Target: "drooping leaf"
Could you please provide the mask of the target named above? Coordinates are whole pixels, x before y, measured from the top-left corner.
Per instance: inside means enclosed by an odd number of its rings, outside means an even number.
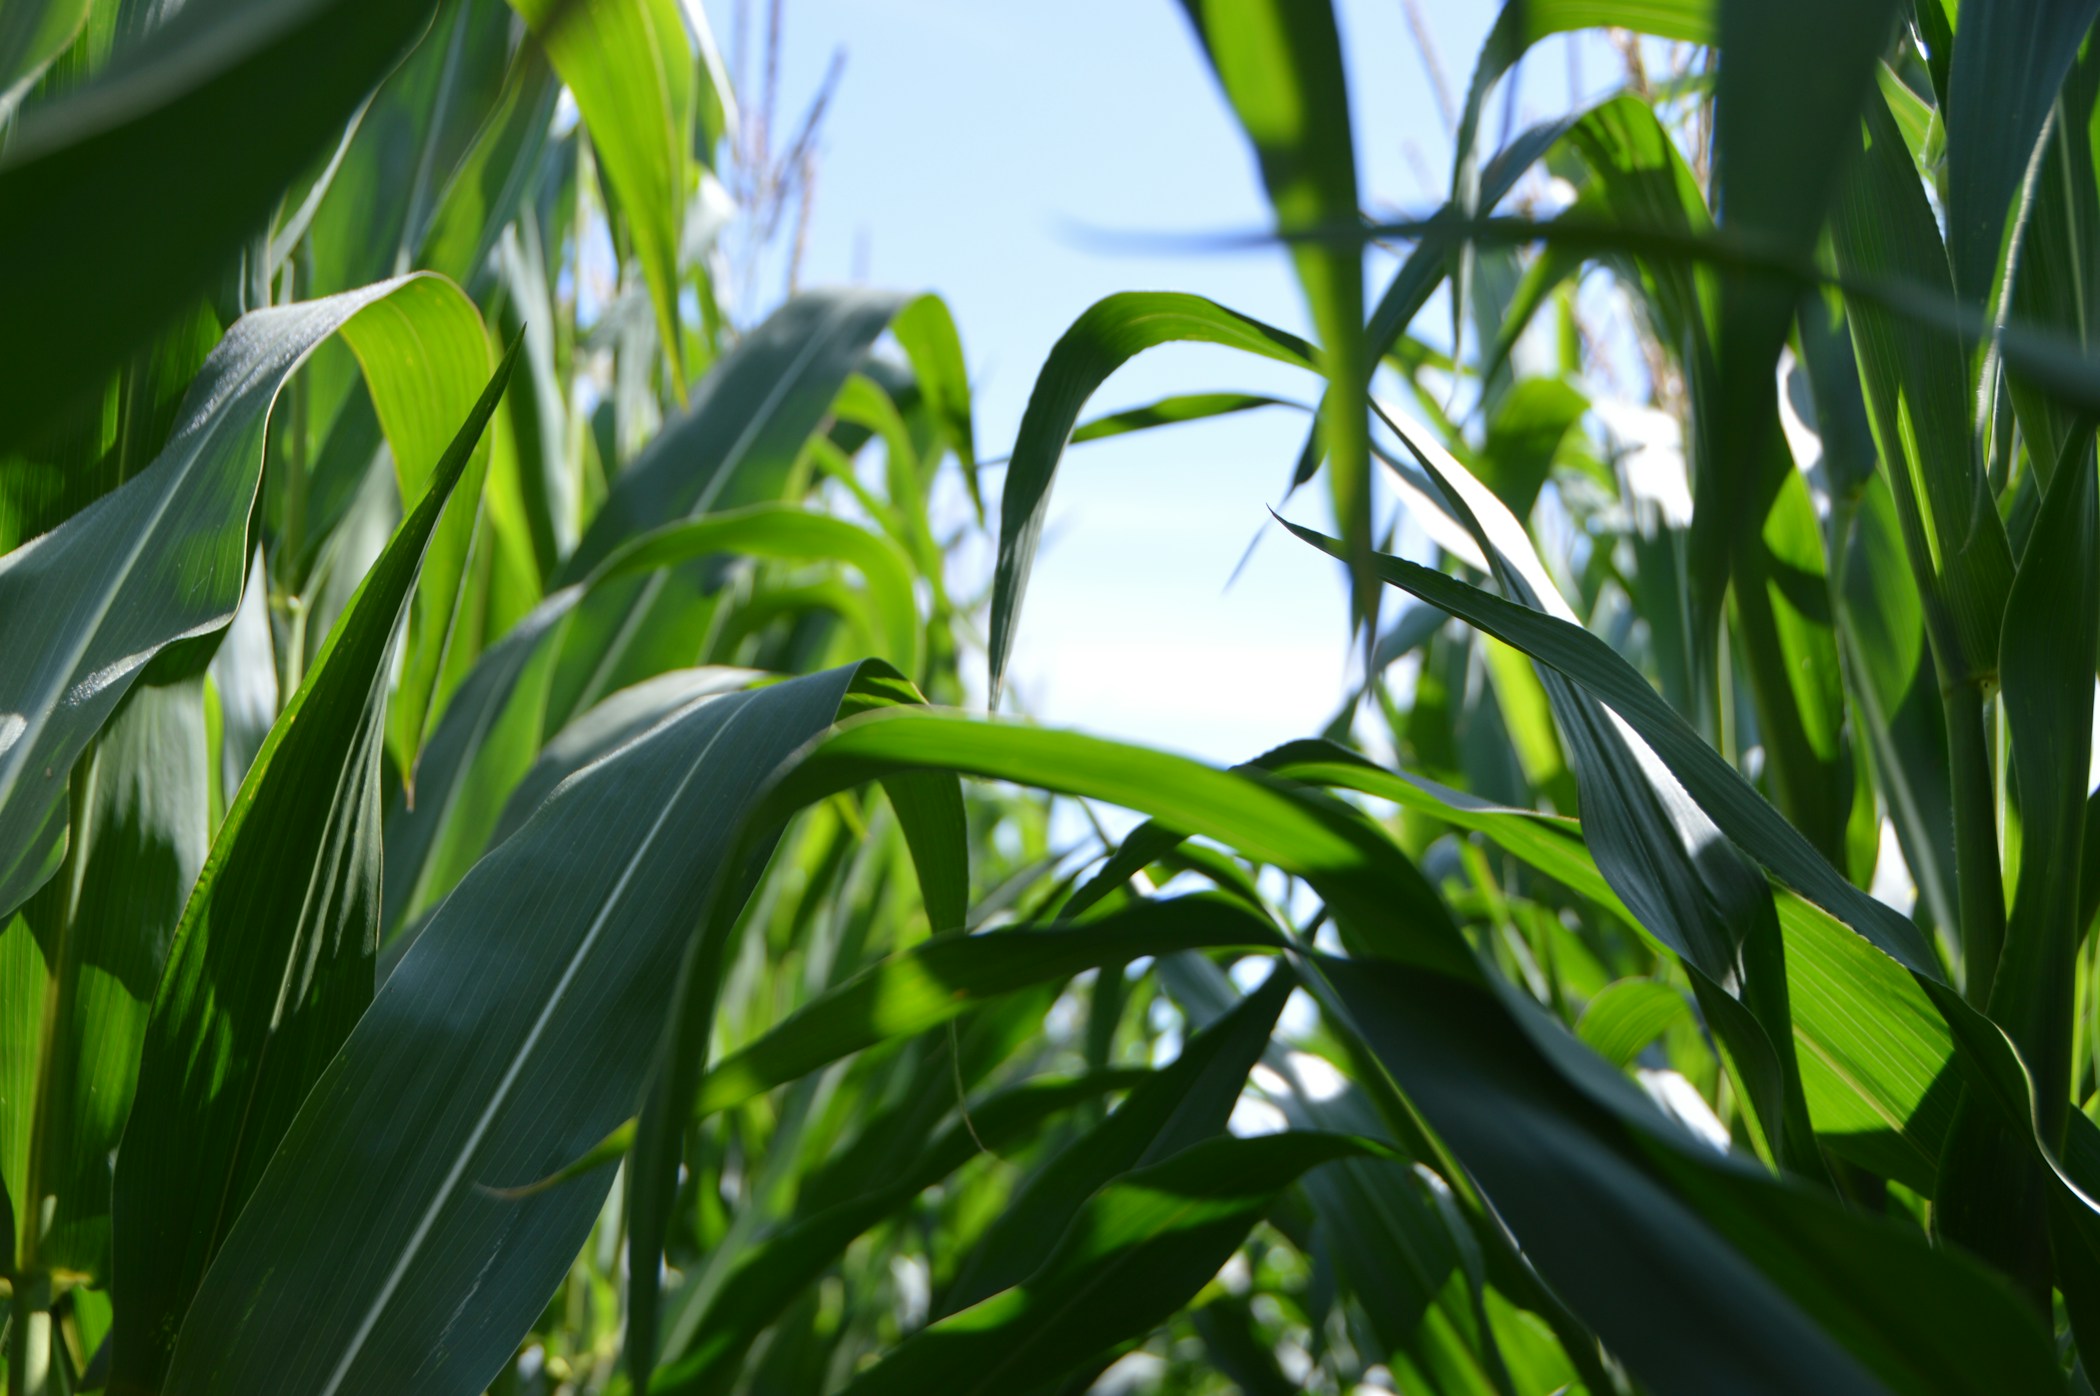
[[[712,367],[685,410],[668,422],[643,454],[627,464],[576,548],[549,581],[556,588],[581,580],[622,544],[650,528],[734,507],[779,501],[790,469],[857,364],[905,302],[896,295],[863,290],[803,294],[779,309]],[[635,663],[629,652],[644,641],[678,633],[679,590],[663,575],[611,587],[592,599],[567,643],[548,712],[552,722],[561,722],[606,693],[674,664]],[[703,576],[691,588],[705,592],[711,584]]]
[[[1110,915],[1096,924],[1067,929],[989,931],[962,937],[939,937],[879,963],[814,1001],[769,1034],[712,1066],[700,1084],[692,1111],[709,1115],[878,1042],[921,1033],[961,1014],[978,1001],[1041,983],[1065,979],[1081,970],[1191,948],[1248,950],[1276,946],[1275,930],[1230,901],[1186,897]]]
[[[1087,1200],[1120,1176],[1222,1133],[1251,1069],[1261,1056],[1296,980],[1289,970],[1278,967],[1260,989],[1190,1038],[1177,1060],[1135,1089],[1112,1113],[1043,1166],[1018,1190],[1011,1207],[985,1231],[939,1304],[943,1318],[1024,1281],[1047,1261]]]
[[[1143,406],[1105,415],[1081,424],[1073,431],[1069,444],[1074,445],[1156,427],[1206,419],[1271,406],[1297,406],[1285,400],[1258,394],[1240,393],[1199,393],[1168,396]]]
[[[854,1238],[897,1210],[984,1149],[1006,1150],[1050,1113],[1099,1096],[1106,1089],[1137,1085],[1143,1074],[1123,1070],[1058,1081],[1035,1080],[968,1106],[968,1116],[928,1143],[899,1180],[872,1187],[860,1195],[798,1218],[741,1259],[697,1324],[698,1341],[690,1352],[654,1372],[648,1389],[658,1396],[710,1396],[728,1389],[747,1350],[799,1290],[811,1284]]]
[[[2001,1283],[1964,1259],[1933,1250],[1914,1231],[1846,1211],[1835,1201],[1772,1178],[1671,1130],[1642,1125],[1632,1096],[1617,1110],[1568,1086],[1534,1037],[1500,1035],[1499,995],[1414,969],[1352,961],[1322,961],[1321,968],[1379,1059],[1476,1176],[1548,1282],[1578,1271],[1592,1279],[1578,1290],[1556,1285],[1635,1375],[1656,1390],[1933,1391],[2053,1390],[2058,1380],[2039,1325]],[[1700,1343],[1682,1344],[1665,1314],[1698,1324]],[[1596,1283],[1599,1263],[1612,1266],[1613,1283]]]
[[[1000,514],[1000,541],[989,635],[990,691],[996,705],[1059,460],[1087,399],[1114,370],[1142,351],[1172,342],[1215,343],[1300,367],[1313,368],[1316,351],[1299,338],[1199,297],[1175,293],[1121,293],[1097,302],[1065,331],[1040,372],[1022,420],[1008,467]]]
[[[200,371],[165,449],[152,465],[57,528],[0,559],[0,648],[25,659],[0,672],[0,906],[16,906],[41,880],[41,848],[31,837],[50,817],[66,770],[156,652],[176,639],[211,633],[233,617],[248,567],[248,522],[261,471],[265,419],[282,384],[320,341],[337,332],[361,340],[371,307],[389,307],[373,325],[363,362],[375,400],[388,402],[390,419],[427,442],[427,426],[450,412],[455,425],[470,404],[429,390],[427,362],[386,352],[397,330],[448,312],[459,292],[433,277],[412,277],[317,301],[257,312],[236,323]]]
[[[1395,557],[1380,556],[1383,578],[1508,643],[1574,680],[1608,706],[1643,738],[1680,784],[1729,838],[1808,898],[1829,911],[1907,967],[1934,980],[1940,975],[1931,953],[1913,923],[1849,883],[1668,705],[1640,674],[1602,640],[1570,622],[1510,602],[1445,575]],[[1286,524],[1297,536],[1323,549],[1332,545],[1313,531]]]

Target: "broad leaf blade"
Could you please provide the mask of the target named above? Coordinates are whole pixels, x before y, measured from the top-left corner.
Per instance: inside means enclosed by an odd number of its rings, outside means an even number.
[[[17,906],[41,880],[34,835],[47,821],[66,770],[156,652],[176,639],[217,631],[233,616],[249,565],[248,521],[259,482],[266,417],[283,383],[323,339],[398,293],[415,316],[446,301],[410,278],[242,317],[207,359],[182,408],[170,439],[153,464],[52,531],[0,558],[0,651],[27,658],[0,672],[0,908]],[[365,366],[374,400],[399,405],[398,421],[423,421],[449,411],[458,419],[468,404],[426,392],[425,365],[412,359],[374,353]]]
[[[477,1393],[494,1377],[568,1268],[611,1183],[603,1174],[519,1201],[492,1193],[546,1176],[586,1151],[632,1110],[648,1072],[681,951],[719,878],[741,884],[745,869],[724,865],[750,799],[781,759],[834,719],[856,676],[844,669],[748,693],[702,698],[564,785],[521,830],[481,861],[439,910],[387,980],[292,1124],[186,1320],[169,1392],[394,1391]]]
[[[119,1157],[115,1197],[121,1297],[115,1363],[119,1379],[149,1390],[159,1387],[191,1298],[309,1088],[371,999],[379,913],[379,799],[388,661],[429,542],[509,378],[512,350],[432,472],[429,490],[389,543],[267,740],[215,840],[213,854],[188,903],[148,1021],[136,1102]]]

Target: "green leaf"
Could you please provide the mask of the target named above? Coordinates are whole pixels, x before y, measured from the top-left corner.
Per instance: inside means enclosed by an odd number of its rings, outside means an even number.
[[[1347,81],[1332,6],[1325,0],[1183,0],[1217,77],[1256,153],[1271,207],[1281,228],[1354,230],[1360,219]],[[1375,636],[1379,589],[1368,568],[1373,528],[1368,424],[1363,404],[1372,366],[1357,329],[1364,322],[1362,244],[1354,238],[1301,240],[1292,245],[1293,259],[1319,341],[1318,364],[1331,389],[1323,398],[1320,423],[1336,523],[1351,552],[1353,618]]]
[[[1940,977],[1931,951],[1912,922],[1849,883],[1662,699],[1636,670],[1604,641],[1569,621],[1519,605],[1399,558],[1381,555],[1378,566],[1384,579],[1518,649],[1578,683],[1622,718],[1651,748],[1671,774],[1730,839],[1813,902],[1825,908],[1904,966],[1932,980]],[[1332,554],[1335,544],[1314,532],[1286,522],[1292,533]]]
[[[508,380],[514,345],[432,472],[428,491],[388,544],[272,731],[227,815],[185,911],[153,1002],[140,1060],[138,1095],[119,1155],[114,1197],[120,1298],[114,1365],[118,1381],[158,1390],[192,1297],[313,1083],[370,1002],[379,913],[379,798],[389,659],[427,548]]]
[[[749,871],[727,859],[751,799],[778,762],[831,721],[865,670],[848,669],[697,701],[561,786],[522,829],[483,859],[439,909],[377,994],[291,1125],[185,1321],[168,1392],[419,1390],[476,1394],[497,1374],[569,1265],[601,1207],[610,1178],[583,1179],[521,1201],[493,1194],[549,1174],[586,1150],[632,1109],[649,1071],[681,949],[712,895],[739,898]]]
[[[1172,395],[1146,405],[1098,417],[1080,425],[1072,432],[1069,444],[1074,445],[1161,426],[1173,425],[1273,406],[1300,406],[1287,400],[1256,394],[1227,392]]]
[[[981,521],[983,512],[969,382],[959,335],[946,303],[935,295],[921,295],[898,312],[891,325],[892,334],[909,358],[917,386],[960,463],[966,484]]]
[[[1630,1064],[1648,1044],[1675,1023],[1689,1020],[1689,1007],[1680,991],[1654,980],[1631,979],[1614,982],[1587,1005],[1577,1026],[1577,1036],[1615,1066],[1623,1068]]]
[[[1610,720],[1602,704],[1557,672],[1541,670],[1539,676],[1578,777],[1588,839],[1606,876],[1639,921],[1684,960],[1706,1017],[1726,1052],[1726,1066],[1751,1107],[1765,1153],[1805,1177],[1823,1178],[1796,1062],[1781,937],[1769,888],[1761,874],[1672,780],[1655,771],[1655,754]],[[1515,516],[1496,496],[1412,425],[1386,417],[1424,466],[1508,592],[1570,627],[1574,616]]]
[[[150,465],[167,442],[187,390],[224,331],[211,309],[199,304],[127,361],[101,390],[52,423],[38,438],[13,451],[0,451],[0,554],[50,530]]]
[[[504,802],[539,754],[555,647],[542,643],[569,615],[586,590],[578,584],[552,594],[480,656],[433,729],[418,764],[415,805],[407,805],[405,793],[389,806],[384,822],[385,860],[383,938],[390,941],[408,922],[433,908],[488,847]]]
[[[797,1218],[737,1261],[696,1324],[697,1341],[689,1352],[653,1373],[648,1389],[657,1396],[710,1396],[728,1390],[749,1347],[798,1294],[818,1279],[857,1237],[960,1168],[983,1149],[1003,1151],[1024,1140],[1052,1114],[1097,1098],[1103,1091],[1141,1084],[1147,1074],[1125,1069],[1063,1079],[1034,1079],[968,1106],[968,1121],[960,1120],[932,1140],[894,1183],[868,1179],[871,1185],[859,1195]]]
[[[1959,926],[1946,730],[1918,589],[1903,554],[1900,522],[1889,485],[1877,476],[1866,481],[1848,525],[1833,542],[1841,556],[1836,588],[1838,632],[1853,678],[1848,690],[1859,718],[1855,728],[1872,752],[1874,776],[1926,912],[1941,927]]]
[[[415,277],[393,295],[367,308],[343,334],[370,382],[380,371],[415,375],[416,395],[373,394],[373,406],[393,457],[400,499],[420,499],[452,436],[450,422],[472,402],[494,366],[480,313],[454,284],[437,276]],[[467,507],[447,509],[427,550],[404,648],[398,692],[389,705],[388,749],[411,783],[425,725],[443,695],[438,688],[449,649],[460,640],[463,591],[491,454],[486,438],[476,445],[459,488]]]
[[[861,570],[877,603],[887,646],[903,661],[917,664],[919,632],[909,564],[893,544],[847,521],[781,505],[755,505],[657,528],[617,547],[584,579],[551,594],[483,655],[457,688],[457,713],[448,705],[417,773],[416,803],[404,797],[390,809],[387,820],[389,880],[385,923],[390,933],[440,900],[495,836],[498,813],[538,751],[556,651],[545,643],[582,604],[605,591],[631,595],[634,579],[697,559],[735,555],[850,562]]]
[[[905,303],[902,297],[865,290],[805,293],[784,305],[713,365],[684,412],[670,420],[642,454],[625,466],[579,544],[549,581],[558,588],[583,579],[617,548],[649,528],[739,506],[780,501],[795,462],[853,371]],[[677,632],[682,615],[673,578],[653,576],[610,588],[592,599],[571,630],[550,702],[550,720],[559,724],[604,694],[673,665],[631,653],[645,640]],[[688,586],[708,593],[715,582],[706,574]],[[690,651],[674,664],[691,663]]]
[[[851,564],[862,573],[882,629],[887,651],[881,656],[908,676],[919,670],[920,640],[911,563],[896,544],[845,519],[781,504],[759,504],[707,515],[652,531],[621,550],[618,563],[623,574],[651,570],[678,560],[709,553],[804,560],[832,560]]]
[[[1339,1136],[1287,1133],[1248,1139],[1214,1139],[1111,1183],[1087,1203],[1060,1246],[1028,1280],[907,1338],[845,1389],[849,1396],[872,1396],[932,1390],[962,1393],[1032,1393],[1151,1331],[1207,1283],[1285,1187],[1324,1163],[1379,1153],[1376,1146]]]
[[[2089,428],[2075,436],[2049,485],[2014,582],[2001,651],[2002,700],[2019,800],[2019,868],[2003,951],[1989,990],[1989,1016],[2024,1063],[2033,1112],[1999,1113],[1974,1089],[1964,1101],[1941,1166],[1934,1225],[1943,1234],[1989,1257],[2045,1297],[2049,1286],[2046,1174],[2032,1144],[2060,1154],[2071,1107],[2075,959],[2081,936],[2078,877],[2065,875],[2082,853],[2093,709],[2093,674],[2100,624],[2100,586],[2091,566],[2100,527]]]
[[[23,1249],[7,1258],[10,1271],[21,1278],[60,1272],[108,1283],[111,1158],[130,1108],[149,1004],[186,898],[202,864],[210,837],[202,680],[193,672],[150,679],[135,686],[75,768],[71,800],[76,813],[67,864],[0,932],[0,1015],[19,1020],[30,1031],[7,1047],[8,1075],[21,1071],[21,1085],[0,1085],[0,1165],[8,1195],[22,1205],[12,1228]]]
[[[0,207],[37,210],[36,218],[10,218],[0,228],[0,265],[38,268],[38,275],[10,277],[0,291],[0,324],[37,327],[37,332],[9,334],[0,352],[0,446],[18,443],[78,398],[213,281],[304,165],[337,139],[345,120],[424,26],[432,9],[427,0],[306,0],[288,8],[238,4],[188,7],[157,32],[150,57],[111,67],[104,76],[18,122],[0,166]],[[93,284],[102,308],[94,315],[79,314],[77,296]],[[196,161],[197,151],[239,152],[239,157]]]
[[[687,387],[681,365],[678,301],[680,240],[694,173],[690,167],[699,71],[678,0],[511,0],[543,45],[560,78],[574,95],[599,164],[617,197],[655,306],[659,343],[675,395],[684,402]]]
[[[420,255],[437,208],[440,190],[502,90],[518,25],[502,0],[453,0],[439,7],[414,48],[377,87],[341,145],[304,194],[286,199],[312,208],[283,217],[271,230],[268,262],[249,271],[250,280],[265,287],[296,250],[302,286],[324,294],[363,285],[422,262]],[[315,430],[331,430],[348,377],[316,394],[308,421]],[[475,270],[431,267],[462,281]]]
[[[1345,928],[1385,955],[1470,974],[1475,962],[1442,903],[1406,854],[1353,811],[1315,792],[1290,789],[1256,772],[1219,771],[1178,756],[1078,734],[927,709],[895,708],[855,717],[806,750],[769,797],[778,812],[791,811],[851,785],[909,770],[949,771],[1099,799],[1152,815],[1164,826],[1226,844],[1252,860],[1276,865],[1310,881]]]
[[[1828,914],[1789,892],[1777,897],[1795,1042],[1809,1108],[1820,1142],[1874,1171],[1929,1192],[1959,1087],[1950,1030],[1939,1009],[1904,969]],[[1487,836],[1503,849],[1576,893],[1596,908],[1640,927],[1592,861],[1574,821],[1524,810],[1502,808],[1407,772],[1390,771],[1330,743],[1301,740],[1266,753],[1256,763],[1289,780],[1362,792]]]
[[[1824,224],[1863,105],[1884,109],[1875,81],[1878,61],[1892,34],[1897,7],[1893,0],[1860,0],[1834,8],[1812,0],[1722,4],[1714,135],[1716,199],[1725,233],[1785,261],[1806,261]],[[1719,505],[1727,521],[1719,532],[1731,540],[1739,606],[1746,584],[1757,585],[1758,530],[1768,531],[1773,494],[1787,480],[1776,408],[1773,367],[1791,321],[1800,288],[1770,271],[1719,268],[1719,318],[1715,328],[1716,377],[1711,397],[1696,404],[1701,421],[1700,512]],[[1826,779],[1823,790],[1802,794],[1828,801],[1832,788]],[[1812,31],[1816,42],[1804,50],[1801,36]],[[1772,656],[1775,668],[1792,657]]]
[[[2058,1389],[2053,1351],[2037,1320],[2000,1282],[1963,1258],[1934,1250],[1911,1228],[1869,1217],[1711,1150],[1669,1124],[1641,1097],[1576,1090],[1549,1048],[1551,1025],[1509,1033],[1510,1015],[1537,1016],[1514,995],[1397,965],[1322,959],[1319,967],[1380,1061],[1491,1198],[1530,1259],[1640,1381],[1660,1391],[1754,1390],[1947,1392]],[[1697,1325],[1699,1343],[1681,1341],[1685,1324]]]
[[[1120,1176],[1222,1133],[1252,1069],[1265,1050],[1285,1002],[1296,986],[1296,975],[1279,966],[1261,988],[1190,1038],[1175,1062],[1141,1083],[1108,1117],[1074,1141],[1028,1178],[962,1263],[948,1292],[938,1302],[935,1313],[943,1318],[1024,1281],[1045,1263],[1089,1198]]]
[[[692,1106],[695,1116],[710,1115],[879,1042],[915,1035],[951,1020],[984,999],[1067,978],[1085,969],[1193,948],[1255,950],[1279,947],[1275,930],[1234,903],[1209,897],[1176,899],[1106,917],[1099,922],[1074,929],[1004,930],[935,938],[882,961],[812,1001],[759,1040],[714,1064],[701,1082]]]
[[[1484,175],[1481,164],[1480,127],[1490,92],[1534,44],[1550,36],[1595,27],[1618,27],[1661,38],[1704,44],[1713,42],[1717,25],[1717,0],[1507,0],[1483,43],[1465,97],[1454,142],[1452,193],[1448,208],[1458,222],[1468,222],[1491,211],[1510,187],[1495,185],[1493,167]],[[1471,243],[1459,243],[1453,302],[1454,353],[1458,346],[1458,331],[1471,298],[1472,266],[1476,255]],[[1544,151],[1527,152],[1526,165]],[[1404,324],[1392,327],[1394,336]]]
[[[2024,5],[1986,5],[1970,8],[1955,30],[1946,111],[1947,151],[1947,230],[1955,290],[1967,301],[1994,300],[1993,278],[2002,261],[2010,206],[2025,180],[2060,87],[2100,6],[2092,0],[2044,0]]]
[[[420,248],[419,263],[470,286],[487,273],[491,252],[529,191],[543,155],[560,85],[539,44],[518,44],[498,96],[475,135],[473,143],[447,178]]]
[[[1987,679],[1995,673],[2000,626],[2013,575],[2012,552],[1991,498],[1970,425],[1970,381],[1961,341],[1950,329],[1906,320],[1859,295],[1845,297],[1859,376],[1901,521],[1906,550],[1926,606],[1926,624],[1944,683]],[[1877,96],[1868,102],[1863,146],[1856,146],[1832,216],[1832,239],[1839,269],[1849,276],[1892,278],[1944,292],[1950,287],[1946,258],[1923,189],[1884,104]]]
[[[1583,394],[1560,380],[1527,378],[1517,382],[1503,398],[1488,426],[1480,457],[1480,476],[1518,519],[1528,518],[1564,438],[1590,407]]]
[[[23,96],[33,87],[43,70],[74,41],[89,16],[93,0],[21,0],[0,14],[0,124],[11,120]]]
[[[1048,509],[1049,495],[1062,454],[1087,399],[1118,368],[1142,351],[1175,341],[1213,343],[1305,368],[1314,367],[1315,350],[1301,339],[1202,298],[1182,293],[1128,293],[1113,294],[1089,308],[1061,336],[1039,373],[1018,431],[1008,468],[1000,513],[1000,540],[988,643],[991,703],[997,703],[1025,589]]]
[[[262,469],[266,417],[284,382],[321,340],[338,332],[362,344],[367,383],[399,428],[423,428],[449,410],[456,423],[468,406],[429,390],[428,362],[383,351],[401,325],[391,309],[368,328],[363,316],[394,301],[415,321],[445,313],[458,292],[435,278],[412,277],[317,301],[256,312],[239,321],[207,360],[188,396],[166,447],[152,465],[57,528],[0,559],[0,651],[27,658],[0,671],[0,908],[18,905],[49,871],[35,836],[52,816],[67,769],[157,651],[178,638],[210,634],[233,617],[249,565],[248,522]]]
[[[2018,797],[2019,871],[2008,919],[2005,951],[1992,987],[1990,1014],[2007,1032],[2032,1074],[2044,1137],[2059,1147],[2070,1093],[2073,959],[2085,926],[2079,920],[2079,878],[2064,874],[2081,860],[2091,740],[2096,639],[2100,639],[2100,581],[2092,564],[2100,536],[2090,430],[2069,444],[2046,493],[2013,585],[2001,649],[2002,700]]]
[[[703,696],[732,692],[762,682],[768,677],[757,671],[718,667],[670,671],[612,695],[571,722],[547,742],[522,778],[511,789],[485,846],[499,843],[521,828],[561,782],[578,771],[650,730],[674,711]]]

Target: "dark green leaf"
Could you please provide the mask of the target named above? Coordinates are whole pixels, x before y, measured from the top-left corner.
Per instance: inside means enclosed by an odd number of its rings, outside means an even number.
[[[431,473],[429,490],[390,541],[272,731],[221,828],[185,911],[147,1023],[135,1104],[119,1155],[114,1197],[119,1294],[115,1379],[152,1391],[162,1385],[185,1311],[310,1088],[371,1000],[379,911],[379,798],[388,665],[426,550],[509,377],[515,345]]]

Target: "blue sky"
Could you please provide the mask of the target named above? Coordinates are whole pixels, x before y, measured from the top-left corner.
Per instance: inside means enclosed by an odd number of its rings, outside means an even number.
[[[837,48],[845,49],[845,75],[827,119],[802,279],[811,286],[854,280],[941,292],[955,311],[976,387],[980,452],[1004,456],[1041,363],[1064,328],[1097,298],[1125,289],[1186,289],[1302,332],[1307,316],[1283,255],[1270,251],[1188,256],[1100,235],[1257,230],[1269,221],[1251,159],[1174,0],[786,0],[780,120],[797,115]],[[1019,630],[1013,672],[1020,698],[1037,717],[1229,763],[1323,726],[1344,694],[1348,649],[1344,596],[1332,566],[1272,528],[1231,590],[1225,584],[1250,539],[1264,527],[1306,430],[1298,414],[1273,410],[1084,446],[1067,455]],[[1447,136],[1401,0],[1340,0],[1364,201],[1374,210],[1430,207],[1448,179]],[[1239,388],[1312,401],[1306,376],[1215,348],[1167,347],[1141,357],[1109,380],[1088,415],[1178,392]],[[1461,95],[1495,7],[1485,0],[1422,0],[1451,90]],[[1565,109],[1572,77],[1567,40],[1536,51],[1521,74],[1514,116],[1521,122]],[[1613,69],[1610,51],[1590,37],[1576,55],[1592,88]],[[733,0],[705,0],[721,48],[733,48]],[[1290,512],[1324,524],[1324,501],[1309,490]],[[1502,124],[1498,97],[1487,128]]]

